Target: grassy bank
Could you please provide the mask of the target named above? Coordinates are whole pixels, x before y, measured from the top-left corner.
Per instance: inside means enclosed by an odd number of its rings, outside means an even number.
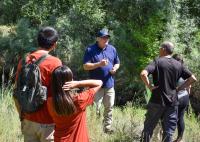
[[[87,116],[88,114],[87,120],[90,137],[90,141],[93,142],[138,142],[143,126],[143,122],[144,118],[145,110],[141,108],[135,107],[130,104],[129,104],[123,108],[124,109],[116,107],[114,108],[113,117],[114,117],[113,126],[115,130],[115,133],[111,135],[104,134],[102,130],[102,115],[99,119],[96,115],[94,106],[89,107],[87,110]],[[20,131],[20,122],[18,118],[18,115],[15,109],[13,101],[11,95],[13,90],[9,89],[5,89],[7,90],[1,90],[0,97],[0,142],[22,142],[23,138]],[[199,142],[200,140],[200,132],[199,121],[195,118],[193,114],[189,115],[191,116],[186,117],[186,129],[184,137],[184,141],[187,142]],[[157,138],[155,135],[154,140],[154,142],[156,138]],[[102,109],[102,113],[103,115],[103,111]]]

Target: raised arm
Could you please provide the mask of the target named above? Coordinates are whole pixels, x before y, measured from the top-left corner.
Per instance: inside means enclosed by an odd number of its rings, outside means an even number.
[[[96,92],[100,89],[102,85],[102,81],[100,80],[84,80],[80,81],[75,81],[65,82],[64,86],[63,84],[63,89],[66,90],[68,90],[79,87],[89,87],[93,89],[94,89],[95,93]]]

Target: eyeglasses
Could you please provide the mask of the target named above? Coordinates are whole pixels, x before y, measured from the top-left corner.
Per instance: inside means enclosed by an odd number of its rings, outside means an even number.
[[[109,36],[105,36],[101,37],[103,40],[108,40],[109,38]]]

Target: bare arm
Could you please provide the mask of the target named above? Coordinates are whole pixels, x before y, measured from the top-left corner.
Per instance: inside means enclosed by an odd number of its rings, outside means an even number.
[[[188,93],[189,95],[191,91],[191,85],[186,89]]]
[[[115,74],[118,69],[119,69],[120,65],[121,64],[115,64],[110,72],[111,74]]]
[[[193,75],[187,79],[182,85],[177,88],[177,91],[179,91],[189,87],[191,84],[197,81],[196,77]]]
[[[63,84],[63,89],[66,90],[68,90],[79,87],[89,87],[93,89],[94,89],[95,93],[96,92],[101,88],[102,84],[103,84],[101,80],[84,80],[80,81],[75,81],[65,82],[64,86]]]
[[[147,70],[142,70],[141,75],[140,73],[141,78],[146,86],[151,90],[149,91],[151,91],[159,86],[152,86],[148,78],[148,74]]]
[[[118,70],[120,66],[120,64],[115,64],[113,68],[116,70]]]
[[[21,117],[20,114],[21,116],[21,111],[19,103],[17,99],[13,96],[13,101],[14,99],[15,106],[20,117]],[[15,91],[16,86],[16,82],[15,81],[14,90]]]
[[[106,66],[108,64],[108,60],[104,59],[103,58],[100,62],[94,63],[87,63],[83,65],[84,70],[93,70],[99,67]]]
[[[100,62],[96,62],[98,63],[87,63],[83,65],[84,70],[93,70],[99,67],[100,67]]]

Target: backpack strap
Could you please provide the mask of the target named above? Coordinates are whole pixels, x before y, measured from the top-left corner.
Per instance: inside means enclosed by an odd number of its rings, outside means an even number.
[[[46,59],[49,55],[48,53],[44,54],[39,58],[39,59],[35,61],[35,64],[39,65],[40,63]],[[26,57],[30,54],[26,54],[22,57],[21,62],[22,60],[22,66],[26,64]]]
[[[48,53],[43,55],[36,61],[35,60],[35,64],[38,65],[43,61],[50,55]]]

